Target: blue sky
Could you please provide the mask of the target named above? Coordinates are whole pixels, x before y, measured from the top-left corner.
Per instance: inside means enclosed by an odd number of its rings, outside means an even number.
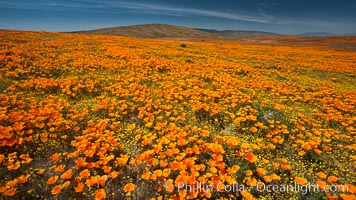
[[[137,24],[156,23],[162,23],[200,28],[242,30],[253,30],[266,31],[289,34],[295,34],[305,32],[330,32],[339,34],[356,32],[356,0],[336,0],[332,1],[306,0],[293,1],[289,0],[213,0],[163,0],[141,1],[100,0],[12,0],[0,2],[0,28],[43,31],[71,31]]]

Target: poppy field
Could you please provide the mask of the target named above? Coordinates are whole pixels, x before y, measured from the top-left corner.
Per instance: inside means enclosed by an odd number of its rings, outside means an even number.
[[[126,37],[34,32],[0,31],[0,199],[230,199],[356,199],[356,50],[356,37],[348,37],[322,40],[323,46],[314,42],[288,43],[288,38],[280,42],[241,42],[221,40],[197,41],[141,39]],[[300,186],[315,185],[324,191],[269,191],[260,189],[264,185],[275,185],[279,187],[288,184]],[[239,185],[243,190],[231,191],[231,185]],[[197,185],[213,186],[207,190]]]

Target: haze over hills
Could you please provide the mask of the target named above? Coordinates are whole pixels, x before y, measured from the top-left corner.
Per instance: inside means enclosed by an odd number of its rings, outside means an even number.
[[[199,30],[204,31],[219,35],[223,36],[225,38],[232,39],[237,38],[256,37],[270,37],[285,36],[282,34],[274,33],[270,32],[256,31],[236,30],[225,30],[221,31],[212,29],[196,29]]]
[[[336,34],[328,32],[306,32],[304,33],[297,34],[294,36],[309,37],[325,37],[342,36],[356,36],[356,33],[352,33]]]
[[[296,34],[296,36],[303,36],[301,37],[308,36],[337,36],[337,35],[332,33],[326,32],[306,32],[304,33]]]

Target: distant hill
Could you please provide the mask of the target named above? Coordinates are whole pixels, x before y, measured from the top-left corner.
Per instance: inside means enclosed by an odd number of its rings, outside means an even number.
[[[288,36],[286,35],[270,32],[258,31],[236,30],[217,30],[211,29],[191,28],[179,26],[164,24],[144,24],[142,25],[137,25],[125,26],[113,27],[98,29],[82,31],[70,32],[73,33],[96,34],[103,35],[109,35],[128,36],[144,38],[158,38],[156,39],[169,38],[183,39],[187,38],[191,39],[195,38],[214,39],[228,39],[251,38],[271,38],[273,37]],[[301,37],[316,37],[339,36],[333,33],[325,32],[306,32],[295,35]],[[355,35],[355,32],[350,34],[344,34],[347,35]]]
[[[196,29],[198,30],[205,31],[214,34],[220,35],[227,39],[241,38],[256,37],[272,37],[283,36],[282,34],[272,33],[272,32],[254,31],[235,30],[225,30],[221,31],[212,29]]]
[[[97,34],[104,35],[110,35],[129,36],[145,38],[175,38],[179,37],[186,38],[219,38],[219,35],[214,34],[207,32],[190,28],[178,26],[169,25],[165,24],[146,24],[142,25],[137,25],[127,26],[115,27],[105,28],[92,30],[73,32],[76,33]]]
[[[336,36],[335,34],[327,32],[304,32],[306,33],[302,33],[295,35],[298,36],[306,37],[313,36]]]
[[[342,35],[346,36],[356,36],[356,32],[354,33],[346,33]]]
[[[257,31],[229,30],[225,30],[221,31],[217,30],[209,29],[190,28],[165,24],[144,24],[142,25],[136,25],[115,27],[105,28],[92,30],[72,32],[73,33],[97,34],[104,35],[113,35],[128,36],[146,38],[204,38],[215,39],[219,38],[232,39],[240,38],[259,37],[271,37],[284,36],[276,33]]]

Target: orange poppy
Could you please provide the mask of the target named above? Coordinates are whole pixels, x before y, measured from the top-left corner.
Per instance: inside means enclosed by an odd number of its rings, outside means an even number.
[[[72,169],[70,169],[68,170],[62,174],[60,178],[63,179],[71,179],[72,175]]]
[[[8,187],[13,187],[17,185],[19,181],[17,178],[13,180],[7,182],[6,185]]]
[[[57,179],[58,181],[58,176],[53,176],[49,178],[47,182],[47,183],[51,185],[56,183]]]
[[[340,197],[344,200],[355,200],[356,198],[356,196],[354,195],[340,194]]]
[[[94,192],[95,198],[95,200],[102,200],[106,198],[106,193],[104,189],[99,189]]]
[[[62,184],[62,188],[66,188],[70,186],[71,182],[69,181],[67,181]]]
[[[253,171],[249,170],[246,171],[246,176],[251,176],[253,173]]]
[[[172,179],[168,179],[164,184],[164,187],[167,192],[172,193],[174,191],[174,187],[173,180]]]
[[[61,154],[60,153],[57,153],[53,154],[50,156],[51,160],[55,162],[59,161]]]
[[[264,181],[267,183],[269,183],[273,180],[271,176],[263,176]]]
[[[5,186],[0,186],[0,193],[4,193],[6,191],[7,187]]]
[[[116,158],[115,163],[120,166],[121,164],[122,166],[126,165],[127,162],[130,157],[130,156],[122,154],[121,153],[120,157]]]
[[[252,163],[256,161],[257,160],[257,156],[254,154],[250,152],[249,152],[247,153],[246,154],[246,158],[248,161],[248,162]]]
[[[255,133],[259,130],[255,127],[251,127],[250,130],[252,133]]]
[[[296,184],[297,183],[300,185],[304,185],[308,183],[308,180],[304,178],[300,177],[295,177]]]
[[[14,196],[17,190],[16,188],[12,188],[7,190],[3,193],[3,195],[11,197],[12,196]]]
[[[316,174],[319,178],[324,179],[328,176],[323,172],[319,172]]]
[[[338,181],[338,178],[335,176],[329,176],[327,179],[327,180],[329,183],[333,183]]]
[[[64,171],[65,167],[65,165],[61,164],[63,165],[60,165],[54,168],[54,172],[55,171],[60,173]]]
[[[78,193],[83,191],[84,187],[84,185],[81,181],[74,189],[76,193],[77,192]]]
[[[113,171],[110,173],[110,177],[114,179],[118,177],[119,173],[117,171]]]
[[[134,130],[136,126],[135,124],[132,124],[130,125],[126,128],[130,131]]]
[[[98,181],[99,177],[100,176],[93,176],[87,179],[86,180],[85,184],[89,187],[94,186],[92,185],[98,184],[99,180]]]
[[[30,177],[30,174],[25,174],[27,175],[22,175],[19,177],[18,178],[19,183],[26,183],[27,182],[29,177]]]
[[[80,177],[87,179],[90,175],[90,171],[87,169],[84,170],[79,173]]]
[[[331,193],[327,192],[326,193],[328,200],[338,200],[339,199],[338,196],[330,194]]]
[[[36,173],[40,175],[41,175],[45,173],[45,169],[38,169],[40,170]]]
[[[252,194],[247,191],[248,190],[243,190],[241,193],[241,194],[245,199],[250,200],[255,200],[255,199]]]
[[[169,168],[167,168],[162,171],[162,176],[167,177],[170,175],[171,171]]]
[[[148,171],[144,173],[143,173],[141,177],[141,178],[145,180],[149,180],[150,178],[151,173]]]
[[[124,188],[124,192],[130,192],[134,191],[135,187],[135,184],[131,183],[129,183],[125,185]]]
[[[57,195],[61,193],[62,187],[61,185],[58,185],[54,187],[51,191],[51,192],[53,195]]]
[[[110,174],[112,167],[108,166],[103,166],[102,168],[104,172],[104,173],[109,174]]]
[[[108,176],[106,175],[101,176],[98,180],[99,182],[99,184],[102,188],[103,187],[104,187],[105,184],[108,179]]]
[[[2,163],[2,162],[5,158],[6,157],[2,154],[0,154],[0,163]]]
[[[261,176],[265,175],[266,171],[265,169],[261,168],[257,168],[256,171],[257,172],[259,176]]]
[[[20,162],[15,162],[15,163],[8,166],[7,167],[8,170],[16,170],[21,166]]]
[[[252,177],[247,177],[246,180],[246,184],[250,186],[256,186],[257,185],[257,181],[254,177],[250,178]]]

